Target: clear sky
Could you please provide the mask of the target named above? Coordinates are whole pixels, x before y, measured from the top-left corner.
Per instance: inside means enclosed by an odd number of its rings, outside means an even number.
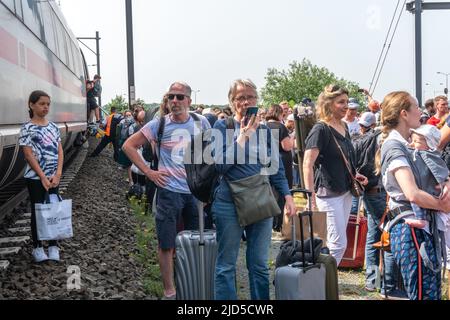
[[[260,89],[265,83],[265,76],[269,68],[287,69],[292,61],[307,58],[313,63],[327,68],[340,77],[357,82],[363,87],[369,87],[397,2],[392,0],[163,0],[133,0],[136,95],[148,102],[159,102],[170,83],[179,80],[188,82],[194,90],[200,90],[197,95],[197,103],[214,104],[226,104],[229,85],[232,80],[243,77],[252,79]],[[103,103],[107,102],[116,95],[127,94],[127,76],[125,0],[59,0],[63,12],[72,30],[77,37],[93,37],[98,30],[101,37],[101,71],[103,79]],[[450,26],[450,11],[428,11],[423,14],[423,57],[425,98],[443,93],[446,77],[435,74],[439,71],[450,73],[448,30]],[[414,16],[405,10],[402,17],[374,97],[380,99],[389,92],[395,90],[407,90],[413,93],[415,88],[414,65]],[[89,64],[96,64],[95,56],[84,50]],[[95,74],[96,67],[90,67],[91,75]]]

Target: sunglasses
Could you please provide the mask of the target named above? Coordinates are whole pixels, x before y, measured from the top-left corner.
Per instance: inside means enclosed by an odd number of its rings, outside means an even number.
[[[175,99],[175,97],[176,97],[178,101],[182,101],[184,100],[186,96],[182,94],[169,94],[168,97],[169,101],[170,99],[171,101]]]

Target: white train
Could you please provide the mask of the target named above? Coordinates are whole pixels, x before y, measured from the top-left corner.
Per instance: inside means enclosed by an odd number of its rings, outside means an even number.
[[[61,131],[64,149],[70,148],[79,134],[86,130],[87,120],[86,94],[85,81],[88,77],[85,61],[76,38],[70,30],[57,4],[52,0],[0,0],[0,192],[22,175],[25,164],[23,155],[18,145],[19,132],[22,124],[29,120],[27,103],[29,95],[33,90],[42,90],[48,93],[52,98],[49,119],[57,124]]]

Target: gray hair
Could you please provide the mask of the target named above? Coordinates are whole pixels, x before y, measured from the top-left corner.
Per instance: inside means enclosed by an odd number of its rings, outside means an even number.
[[[177,81],[177,82],[172,83],[169,88],[167,92],[171,92],[170,91],[174,86],[179,85],[184,87],[185,88],[185,92],[186,96],[191,97],[192,91],[191,87],[186,83],[181,81]]]
[[[229,94],[228,92],[228,97],[230,105],[234,110],[233,102],[236,96],[237,88],[238,86],[242,86],[247,87],[254,89],[256,97],[258,98],[258,94],[256,85],[249,79],[238,79],[234,81],[233,81],[230,87]]]

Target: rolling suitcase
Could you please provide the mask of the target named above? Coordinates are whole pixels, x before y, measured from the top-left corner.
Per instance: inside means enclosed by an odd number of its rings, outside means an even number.
[[[339,300],[339,292],[338,279],[337,264],[336,259],[332,256],[328,254],[320,254],[317,260],[318,263],[322,263],[325,267],[326,271],[326,300]]]
[[[297,189],[291,191],[294,193],[303,193],[307,195],[309,200],[309,211],[299,212],[300,222],[300,239],[302,255],[302,261],[275,269],[275,294],[277,300],[326,300],[326,268],[325,264],[316,262],[318,257],[315,257],[313,245],[314,239],[313,224],[312,217],[313,213],[310,198],[312,196],[311,192],[304,190]],[[312,262],[307,262],[304,244],[303,217],[309,217],[309,224],[311,237],[310,246],[310,251],[312,258]],[[292,223],[293,233],[292,231],[294,245],[297,245],[295,227],[295,223]]]
[[[345,268],[363,268],[365,261],[365,249],[368,229],[367,220],[365,217],[360,214],[356,216],[351,214],[347,229],[347,247],[343,257],[339,266]]]
[[[214,280],[215,264],[217,253],[216,231],[212,230],[204,230],[203,209],[203,202],[198,202],[199,222],[199,231],[184,231],[178,234],[176,240],[175,281],[177,294],[176,295],[177,300],[214,300]]]

